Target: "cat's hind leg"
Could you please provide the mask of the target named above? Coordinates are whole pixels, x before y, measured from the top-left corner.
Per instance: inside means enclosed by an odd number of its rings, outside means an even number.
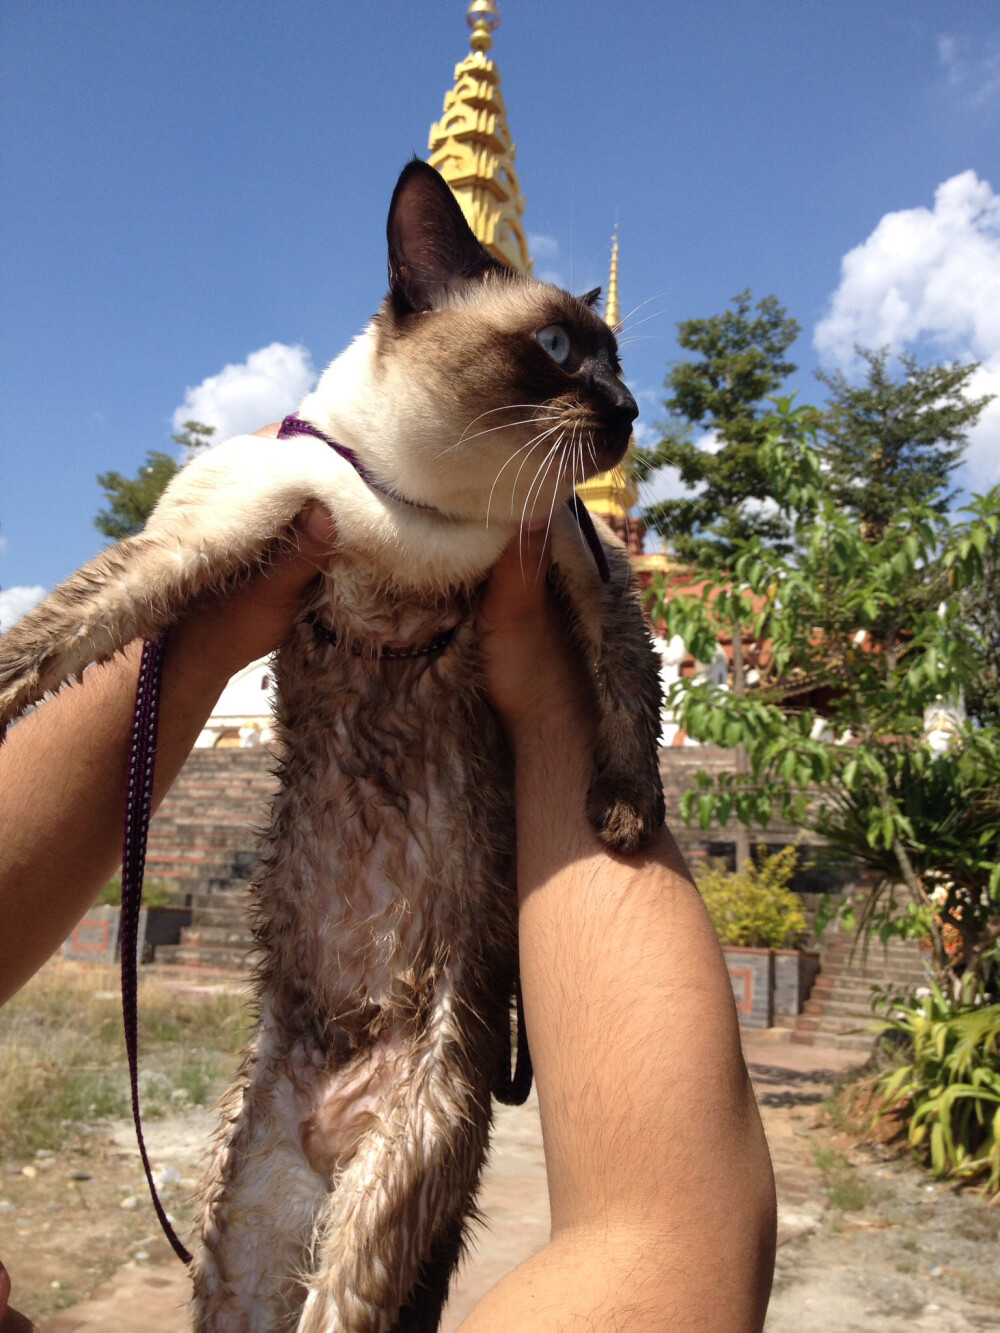
[[[302,1100],[297,1074],[303,1061],[300,1049],[291,1049],[263,1026],[235,1082],[220,1105],[222,1120],[215,1155],[202,1189],[201,1243],[194,1256],[192,1323],[193,1333],[289,1333],[296,1328],[306,1291],[311,1237],[328,1194],[328,1181],[311,1166],[303,1150],[301,1134]]]
[[[387,1057],[394,1074],[372,1114],[372,1122],[348,1164],[337,1174],[336,1185],[320,1217],[313,1245],[314,1268],[297,1333],[435,1333],[452,1273],[460,1256],[487,1147],[490,1115],[489,1074],[493,1060],[464,1050],[454,1030],[446,1036],[391,1039]]]

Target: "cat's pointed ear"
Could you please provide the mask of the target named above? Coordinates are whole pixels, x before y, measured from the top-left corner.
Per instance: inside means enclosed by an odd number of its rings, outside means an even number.
[[[448,185],[435,169],[419,159],[414,159],[402,170],[391,200],[387,225],[389,281],[392,300],[400,312],[423,312],[439,307],[451,289],[490,270],[502,270],[504,266],[487,252],[475,237]]]

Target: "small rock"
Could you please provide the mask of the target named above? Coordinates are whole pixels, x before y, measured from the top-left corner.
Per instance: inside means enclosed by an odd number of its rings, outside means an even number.
[[[156,1168],[153,1173],[154,1183],[157,1189],[161,1191],[179,1183],[181,1179],[180,1173],[174,1165],[166,1164]]]
[[[51,1289],[59,1290],[61,1286],[61,1282],[58,1280],[52,1280],[49,1285]]]
[[[92,1174],[82,1169],[71,1172],[70,1181],[88,1181],[93,1179]]]
[[[131,1195],[121,1200],[119,1207],[124,1210],[135,1210],[138,1206],[138,1200],[137,1196]]]
[[[175,1103],[185,1103],[190,1101],[190,1096],[186,1089],[182,1088],[175,1088],[170,1095],[170,1100]]]
[[[46,1158],[38,1161],[37,1168],[39,1171],[46,1172],[52,1170],[56,1164],[54,1157],[50,1158]]]
[[[143,1249],[135,1253],[134,1258],[137,1262],[141,1262],[148,1261],[149,1257],[149,1253]]]
[[[5,1165],[5,1173],[9,1175],[20,1175],[22,1169],[19,1163],[8,1161]]]
[[[10,1214],[16,1212],[16,1207],[8,1200],[4,1199],[0,1199],[0,1214]]]
[[[20,1174],[29,1179],[35,1179],[38,1173],[36,1168],[30,1165],[26,1165],[20,1168]]]
[[[41,1160],[51,1158],[55,1156],[54,1150],[42,1149],[38,1149],[34,1155],[36,1160]]]

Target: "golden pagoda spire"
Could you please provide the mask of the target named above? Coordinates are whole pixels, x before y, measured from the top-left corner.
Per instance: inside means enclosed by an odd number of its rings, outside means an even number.
[[[428,159],[450,185],[476,237],[492,255],[517,270],[531,274],[532,264],[522,223],[524,201],[514,167],[515,145],[511,141],[497,68],[488,55],[499,20],[496,0],[471,0],[466,19],[471,30],[470,53],[455,68],[455,86],[445,94],[443,117],[431,127]]]
[[[637,485],[623,463],[608,472],[597,475],[577,488],[580,497],[591,511],[600,515],[619,535],[626,539],[628,527],[635,526],[635,521],[628,519],[629,512],[638,502],[639,497]],[[604,321],[617,333],[620,319],[618,276],[619,250],[618,230],[617,225],[612,240],[612,252]],[[629,442],[629,451],[634,447],[634,437]]]
[[[612,250],[610,272],[607,291],[605,315],[605,321],[612,330],[616,332],[620,323],[620,314],[618,284],[619,245],[618,234],[618,228],[616,224],[612,242]]]

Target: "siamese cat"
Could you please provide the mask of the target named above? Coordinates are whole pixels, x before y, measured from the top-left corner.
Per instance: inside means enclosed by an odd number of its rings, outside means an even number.
[[[240,436],[195,459],[172,481],[143,532],[104,551],[0,638],[0,729],[49,692],[137,638],[161,635],[195,596],[257,566],[290,539],[290,524],[307,501],[321,500],[335,516],[337,549],[307,596],[291,638],[276,655],[280,785],[254,888],[258,1019],[254,1037],[222,1106],[217,1148],[205,1181],[191,1325],[202,1333],[432,1333],[470,1221],[489,1136],[492,1088],[509,1076],[509,1009],[517,963],[512,772],[503,737],[481,689],[474,615],[491,567],[519,528],[545,515],[552,541],[551,582],[575,643],[591,666],[600,713],[588,816],[608,847],[631,853],[661,826],[664,807],[658,770],[659,672],[625,547],[602,525],[593,551],[568,505],[575,484],[622,461],[638,409],[622,380],[614,335],[592,308],[598,292],[582,299],[503,267],[479,245],[439,173],[415,160],[400,175],[388,216],[389,293],[370,325],[330,367],[276,440]]]

